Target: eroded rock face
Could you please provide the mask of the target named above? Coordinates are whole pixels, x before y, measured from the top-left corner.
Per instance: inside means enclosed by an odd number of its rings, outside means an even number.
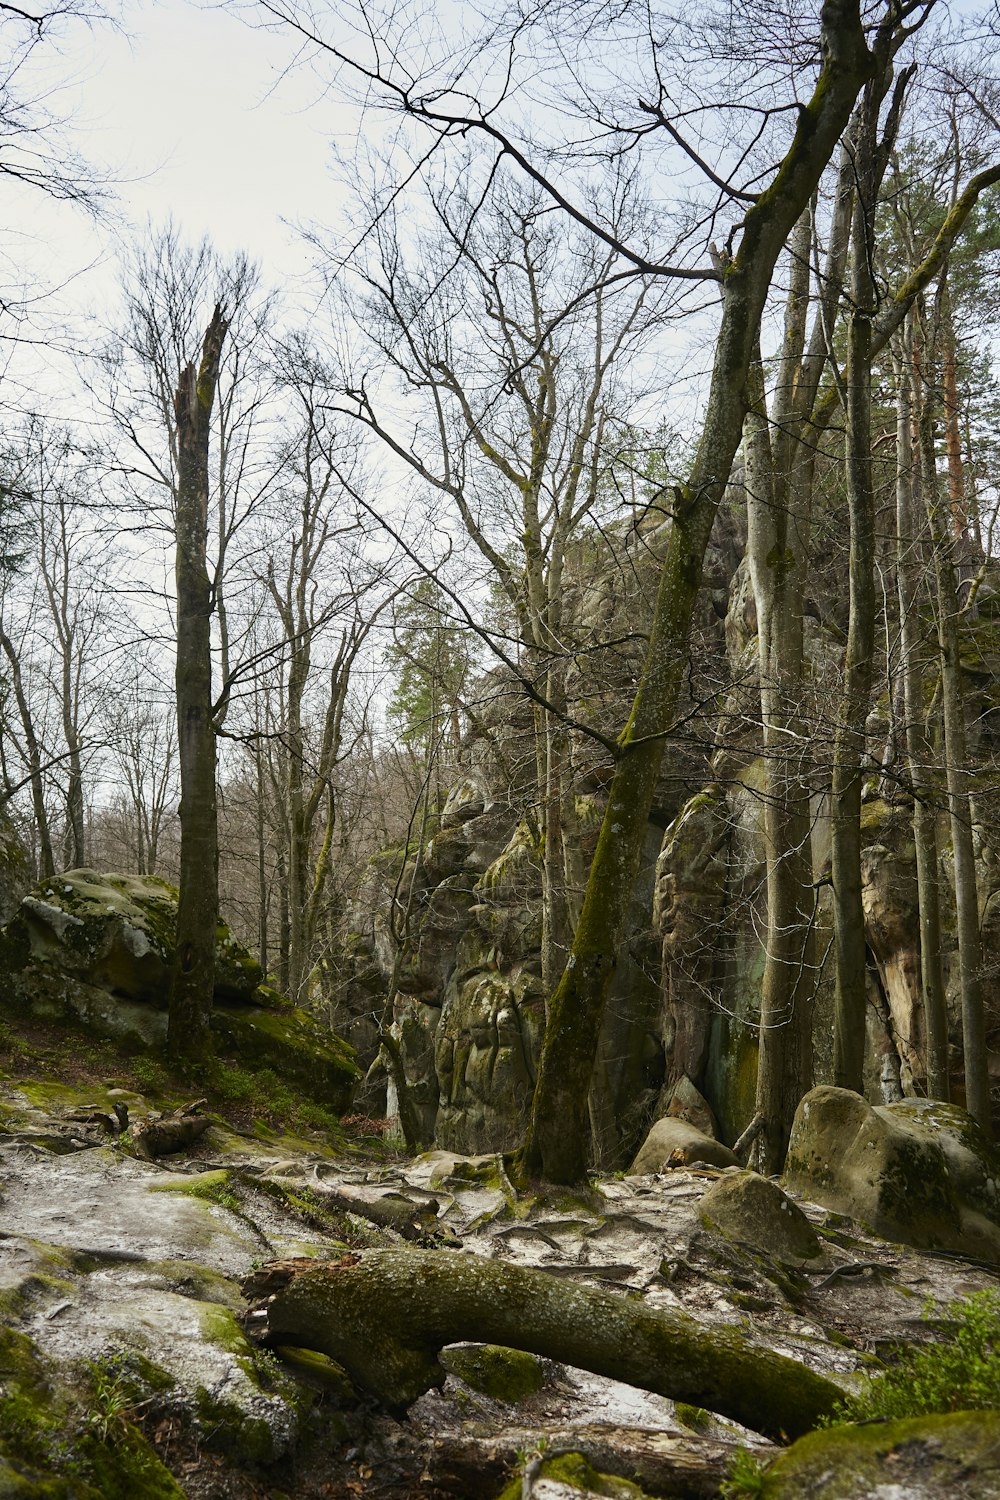
[[[793,1125],[784,1180],[814,1201],[863,1222],[888,1239],[923,1247],[954,1250],[1000,1263],[1000,1162],[975,1121],[961,1109],[931,1101],[907,1101],[875,1108],[851,1091],[824,1086],[811,1091],[800,1103]]]
[[[158,1047],[165,1042],[170,979],[176,928],[176,891],[160,878],[101,874],[85,867],[38,884],[22,901],[14,918],[0,933],[0,999],[44,1019],[79,1020],[98,1034]],[[332,1110],[347,1109],[359,1071],[351,1048],[262,982],[262,971],[257,961],[221,921],[217,930],[215,1005],[211,1020],[219,1052],[250,1066],[268,1067]]]
[[[8,975],[18,975],[20,985],[27,993],[33,980],[49,969],[120,998],[161,1007],[167,1004],[176,927],[176,890],[158,877],[103,874],[87,867],[63,873],[39,884],[26,895],[2,935],[2,957]],[[251,1001],[264,976],[259,964],[221,921],[217,931],[216,994],[222,1000]]]

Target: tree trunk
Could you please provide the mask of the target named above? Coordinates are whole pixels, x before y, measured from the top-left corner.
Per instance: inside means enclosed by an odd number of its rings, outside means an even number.
[[[445,1345],[461,1341],[490,1342],[527,1351],[715,1411],[773,1438],[797,1437],[815,1427],[842,1397],[840,1388],[797,1362],[749,1342],[733,1328],[703,1329],[691,1318],[585,1286],[574,1286],[542,1270],[523,1268],[459,1252],[406,1249],[348,1253],[338,1262],[302,1268],[303,1262],[291,1262],[291,1279],[267,1301],[267,1342],[272,1346],[288,1345],[319,1350],[345,1367],[353,1380],[392,1410],[403,1411],[427,1390],[441,1385],[446,1375],[436,1356]],[[270,1291],[284,1272],[281,1264],[250,1277],[247,1292]]]
[[[836,963],[834,1014],[834,1074],[836,1085],[862,1093],[866,1018],[866,950],[861,880],[861,801],[866,724],[872,689],[876,621],[875,554],[875,507],[871,451],[871,378],[876,291],[872,274],[876,204],[909,73],[900,74],[884,133],[879,137],[880,109],[892,78],[892,47],[882,55],[879,72],[866,86],[854,138],[857,187],[853,215],[845,406],[845,472],[850,522],[849,571],[849,621],[842,696],[835,739],[831,786],[831,841]]]
[[[206,560],[209,493],[209,437],[222,345],[228,324],[218,304],[206,332],[199,365],[189,364],[181,374],[175,395],[178,459],[175,503],[177,616],[176,692],[181,793],[179,812],[181,838],[177,938],[168,1014],[168,1044],[173,1054],[195,1063],[207,1054],[214,985],[216,930],[218,919],[218,837],[215,732],[213,722],[211,646],[212,595]]]
[[[847,482],[850,516],[849,584],[850,608],[843,688],[835,742],[831,789],[832,874],[834,899],[836,968],[834,1074],[836,1085],[861,1093],[865,1042],[866,981],[866,951],[861,883],[861,843],[860,820],[865,728],[872,688],[876,603],[874,570],[875,512],[871,468],[870,423],[871,389],[871,323],[874,295],[869,268],[867,235],[862,224],[864,208],[857,206],[852,313],[849,322],[846,414],[847,430]]]
[[[660,577],[649,643],[630,717],[619,741],[619,753],[573,947],[565,971],[551,999],[530,1121],[521,1161],[522,1169],[560,1183],[580,1180],[586,1173],[586,1117],[588,1090],[607,994],[626,924],[630,896],[643,851],[647,821],[683,673],[684,652],[711,527],[731,471],[747,407],[746,377],[757,340],[760,318],[778,254],[810,198],[848,120],[859,89],[872,67],[856,4],[829,4],[823,10],[823,64],[814,97],[801,111],[793,142],[774,180],[747,212],[739,249],[724,274],[722,314],[704,430],[688,483],[672,496],[673,522]]]
[[[919,914],[921,994],[925,1031],[927,1090],[931,1098],[949,1100],[947,1012],[941,962],[940,901],[936,817],[929,775],[930,753],[926,732],[922,673],[918,657],[918,597],[921,572],[917,550],[918,527],[914,499],[912,402],[911,398],[913,321],[911,313],[904,324],[902,353],[896,361],[897,401],[896,565],[900,631],[900,672],[903,684],[906,755],[913,798],[915,852]]]
[[[25,740],[34,816],[39,839],[39,873],[42,879],[50,878],[56,871],[44,795],[41,752],[23,683],[18,654],[7,632],[0,629],[0,643],[8,661],[11,679]]]
[[[988,1136],[992,1134],[990,1092],[986,1050],[978,892],[967,769],[965,707],[960,660],[958,620],[959,609],[953,555],[955,542],[944,516],[934,452],[933,412],[927,383],[932,354],[928,351],[919,423],[922,488],[931,531],[937,599],[938,634],[941,671],[946,779],[953,852],[961,991],[966,1109],[977,1119]]]
[[[811,1005],[814,977],[810,954],[813,899],[808,757],[800,718],[803,671],[802,603],[808,552],[808,519],[789,503],[799,499],[791,470],[799,456],[790,428],[794,412],[794,388],[804,349],[812,229],[809,211],[801,216],[791,244],[792,263],[783,352],[775,405],[775,453],[769,433],[762,368],[756,360],[749,380],[753,399],[744,426],[748,530],[747,550],[757,615],[761,716],[763,729],[764,809],[767,882],[767,939],[762,982],[756,1108],[766,1118],[756,1151],[761,1171],[780,1171],[797,1102],[811,1085]]]

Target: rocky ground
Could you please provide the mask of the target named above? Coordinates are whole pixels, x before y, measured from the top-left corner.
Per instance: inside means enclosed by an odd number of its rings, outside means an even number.
[[[126,1106],[131,1126],[180,1101],[146,1098],[127,1077],[79,1078],[73,1083],[23,1075],[0,1082],[0,1385],[0,1497],[187,1496],[192,1500],[334,1497],[493,1497],[514,1477],[515,1493],[547,1500],[583,1493],[709,1497],[717,1494],[739,1448],[763,1460],[776,1451],[763,1439],[703,1411],[552,1362],[468,1347],[447,1352],[448,1378],[397,1421],[352,1389],[345,1375],[323,1357],[257,1346],[240,1284],[271,1260],[342,1255],[345,1246],[416,1245],[528,1266],[694,1316],[705,1327],[729,1326],[850,1386],[857,1370],[935,1332],[931,1308],[999,1283],[995,1270],[948,1255],[917,1251],[874,1238],[845,1218],[803,1202],[821,1252],[807,1259],[705,1223],[701,1200],[727,1173],[705,1167],[593,1182],[590,1194],[516,1197],[499,1158],[430,1153],[413,1161],[391,1160],[370,1143],[304,1137],[214,1115],[209,1129],[184,1154],[149,1162],[132,1155],[131,1132],[113,1137],[114,1106]],[[993,1482],[983,1469],[972,1489],[950,1486],[951,1495],[987,1496]],[[937,1491],[897,1486],[892,1499]]]

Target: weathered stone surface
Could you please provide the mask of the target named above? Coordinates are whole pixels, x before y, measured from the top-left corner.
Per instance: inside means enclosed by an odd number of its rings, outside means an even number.
[[[1000,1206],[997,1195],[1000,1164],[973,1119],[957,1107],[917,1101],[874,1107],[852,1092],[825,1086],[812,1090],[800,1103],[793,1126],[785,1172],[786,1181],[809,1198],[870,1225],[878,1234],[904,1243],[977,1255],[1000,1263]]]
[[[821,1254],[820,1241],[803,1212],[776,1184],[752,1171],[728,1174],[712,1185],[701,1200],[702,1220],[710,1227],[716,1228],[729,1238],[759,1253],[784,1262],[799,1263],[814,1259]]]
[[[718,1167],[739,1166],[738,1160],[730,1149],[683,1120],[676,1118],[663,1118],[655,1123],[628,1170],[628,1176],[644,1175],[699,1162]]]
[[[434,1039],[436,1076],[440,1100],[435,1140],[443,1149],[470,1152],[512,1149],[520,1137],[530,1099],[543,1021],[543,998],[539,981],[530,970],[505,974],[488,969],[475,971],[466,979],[449,985]]]
[[[29,996],[33,977],[51,970],[117,997],[162,1007],[167,1004],[176,921],[176,890],[158,877],[105,874],[85,868],[66,872],[39,884],[22,900],[19,909],[0,936],[0,962],[7,977],[19,976],[14,986]],[[223,999],[250,1001],[263,977],[260,965],[221,921],[218,929],[216,994]]]
[[[678,1118],[686,1121],[704,1134],[717,1140],[719,1132],[713,1112],[705,1099],[686,1075],[681,1075],[670,1092],[666,1114],[667,1118]]]
[[[927,1416],[891,1422],[844,1427],[813,1433],[799,1440],[769,1467],[760,1492],[768,1500],[943,1500],[997,1500],[1000,1495],[1000,1412],[984,1411]]]
[[[447,795],[441,815],[441,827],[447,828],[466,822],[481,815],[486,810],[491,799],[484,779],[468,772],[452,785]]]
[[[78,1020],[101,1035],[154,1047],[164,1044],[176,918],[176,892],[157,877],[106,875],[82,868],[41,883],[23,900],[15,917],[0,934],[0,983],[3,1000],[41,1017],[61,1021]],[[217,977],[212,1025],[219,1051],[244,1065],[266,1067],[299,1085],[306,1094],[335,1111],[346,1109],[360,1072],[350,1047],[272,989],[261,984],[262,970],[256,960],[220,921],[217,938]]]

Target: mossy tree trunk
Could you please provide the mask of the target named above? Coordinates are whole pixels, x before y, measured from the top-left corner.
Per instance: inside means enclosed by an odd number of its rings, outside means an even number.
[[[931,750],[927,734],[922,672],[919,658],[918,601],[922,572],[918,547],[919,527],[914,499],[912,392],[913,318],[912,310],[904,323],[894,364],[897,386],[896,565],[900,636],[900,672],[903,684],[906,759],[912,792],[920,942],[921,999],[925,1033],[927,1088],[930,1097],[949,1100],[947,1012],[941,962],[940,889],[938,867],[937,816],[930,776]]]
[[[342,1364],[356,1384],[398,1412],[445,1379],[438,1355],[443,1346],[466,1340],[522,1349],[717,1412],[776,1439],[798,1436],[816,1426],[842,1395],[838,1387],[797,1362],[751,1343],[733,1328],[702,1329],[693,1319],[585,1286],[572,1285],[541,1270],[520,1267],[463,1253],[409,1249],[371,1251],[299,1271],[267,1303],[267,1343],[316,1349]],[[268,1266],[247,1286],[252,1295],[256,1279],[267,1286]]]
[[[739,247],[724,273],[722,314],[704,428],[689,480],[673,494],[671,531],[660,577],[648,647],[630,717],[619,739],[619,752],[572,952],[551,1002],[527,1138],[521,1154],[522,1169],[553,1181],[572,1182],[585,1176],[587,1161],[587,1094],[607,995],[625,928],[630,895],[641,859],[648,817],[684,669],[685,648],[712,523],[730,474],[748,405],[747,376],[757,341],[760,319],[778,255],[807,204],[849,118],[858,91],[873,69],[856,4],[830,3],[823,6],[823,63],[814,95],[801,112],[793,141],[776,175],[747,212]]]
[[[218,915],[218,832],[215,729],[213,719],[211,642],[212,592],[207,563],[209,488],[209,441],[222,345],[229,325],[221,307],[217,304],[204,337],[199,364],[190,363],[181,373],[175,395],[177,447],[177,480],[175,500],[177,640],[175,676],[181,797],[179,809],[181,840],[176,952],[171,983],[168,1020],[168,1045],[173,1055],[195,1062],[203,1059],[209,1047],[209,1028],[213,996]]]
[[[908,68],[897,77],[891,104],[880,134],[880,112],[893,78],[893,59],[908,31],[889,17],[880,25],[874,44],[879,67],[865,89],[854,136],[856,185],[853,220],[845,388],[843,394],[845,421],[845,473],[850,525],[849,566],[849,624],[831,779],[831,843],[836,965],[834,1012],[834,1077],[838,1086],[862,1092],[866,1021],[866,946],[862,898],[860,818],[866,724],[873,683],[876,614],[875,559],[875,504],[871,449],[871,375],[873,356],[873,326],[878,304],[873,274],[876,205],[897,132],[906,89],[915,70]]]
[[[767,890],[767,939],[761,999],[756,1107],[766,1120],[757,1145],[762,1170],[779,1171],[796,1104],[811,1084],[811,1004],[815,978],[811,961],[813,905],[808,743],[801,721],[803,677],[803,596],[808,554],[809,499],[793,481],[801,468],[795,430],[795,388],[802,374],[813,216],[805,210],[790,242],[791,275],[779,376],[775,394],[773,443],[768,417],[762,367],[756,359],[750,377],[751,405],[744,424],[743,442],[746,482],[748,534],[747,551],[756,608],[764,764],[764,823]]]
[[[959,632],[960,609],[954,558],[955,543],[949,502],[943,493],[936,466],[934,421],[935,405],[930,383],[934,376],[936,351],[933,337],[920,360],[923,374],[922,389],[918,390],[918,425],[922,492],[930,528],[936,593],[946,785],[952,839],[961,998],[966,1108],[979,1122],[988,1135],[992,1134],[990,1090],[986,1049],[978,888],[973,837],[973,826]],[[935,329],[939,327],[940,304],[935,309]]]

